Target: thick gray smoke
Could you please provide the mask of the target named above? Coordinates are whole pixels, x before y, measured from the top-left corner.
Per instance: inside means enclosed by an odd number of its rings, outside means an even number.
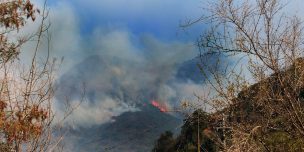
[[[176,77],[177,70],[184,62],[195,57],[196,53],[194,46],[190,43],[170,42],[164,43],[150,36],[144,36],[138,39],[140,46],[135,45],[129,32],[123,31],[113,31],[108,33],[97,32],[92,42],[90,55],[82,60],[64,74],[59,81],[59,88],[57,100],[63,100],[65,96],[70,96],[72,100],[78,100],[81,94],[83,81],[85,87],[87,100],[78,108],[70,118],[73,119],[75,124],[84,125],[100,124],[111,120],[111,117],[119,115],[124,112],[140,110],[140,106],[147,104],[152,100],[157,100],[169,106],[178,104],[178,100],[181,94],[190,93],[192,96],[194,92],[193,88],[198,89],[194,83],[190,80],[181,82]],[[196,68],[195,66],[188,68]]]
[[[113,28],[103,27],[96,29],[90,34],[82,35],[80,31],[79,21],[73,10],[66,3],[55,5],[50,14],[51,27],[49,32],[51,33],[51,56],[59,58],[64,56],[64,61],[58,73],[58,78],[57,85],[59,89],[57,90],[55,109],[58,119],[63,116],[63,104],[67,97],[73,103],[79,102],[84,83],[86,92],[86,101],[79,106],[68,119],[68,122],[75,125],[88,126],[96,124],[100,124],[111,121],[113,116],[117,116],[128,111],[139,111],[140,107],[148,103],[152,100],[156,100],[167,105],[168,107],[176,105],[183,98],[193,97],[193,94],[200,92],[201,84],[195,83],[184,74],[178,78],[176,76],[181,65],[186,61],[193,59],[197,54],[196,48],[192,42],[186,42],[162,40],[148,34],[135,35],[126,28],[120,27]],[[23,33],[31,33],[36,30],[40,22],[36,22],[24,29]],[[21,58],[27,58],[32,50],[33,45],[29,42],[24,48],[26,53],[21,54]],[[195,66],[183,67],[183,73],[187,73],[197,67],[193,64]],[[40,49],[45,50],[47,42],[43,42]],[[46,51],[41,53],[41,57],[45,56]]]

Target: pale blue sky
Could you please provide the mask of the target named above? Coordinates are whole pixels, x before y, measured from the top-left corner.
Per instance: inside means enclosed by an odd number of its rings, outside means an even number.
[[[204,3],[200,0],[192,0],[188,1],[182,0],[114,0],[72,0],[74,1],[66,0],[50,0],[49,2],[51,7],[63,3],[69,5],[73,10],[77,19],[79,19],[81,33],[85,35],[90,34],[95,28],[124,28],[136,35],[146,34],[150,34],[164,40],[180,39],[187,40],[195,38],[198,34],[200,29],[197,27],[192,27],[188,33],[182,31],[179,27],[180,22],[182,22],[188,19],[194,19],[198,17],[203,13],[201,8]]]

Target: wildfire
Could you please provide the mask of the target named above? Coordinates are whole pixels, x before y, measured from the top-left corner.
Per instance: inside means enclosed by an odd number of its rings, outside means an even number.
[[[162,112],[168,112],[168,110],[166,106],[162,104],[161,104],[158,102],[154,100],[152,100],[151,103],[151,105],[157,108]]]

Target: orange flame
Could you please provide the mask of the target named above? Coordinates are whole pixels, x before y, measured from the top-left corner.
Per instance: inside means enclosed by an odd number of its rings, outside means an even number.
[[[162,112],[168,112],[168,110],[166,106],[161,104],[158,102],[154,100],[152,100],[151,103],[151,105],[157,108]]]

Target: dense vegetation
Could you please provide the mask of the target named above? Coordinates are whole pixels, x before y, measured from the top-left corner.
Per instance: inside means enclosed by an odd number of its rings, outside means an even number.
[[[211,140],[212,136],[212,132],[211,131],[209,127],[208,129],[209,119],[210,121],[209,115],[205,112],[199,109],[194,112],[189,117],[184,120],[184,124],[182,127],[180,135],[175,138],[171,132],[167,131],[165,133],[161,134],[159,138],[156,142],[154,149],[151,151],[156,152],[172,152],[176,151],[187,152],[196,152],[198,148],[198,142],[200,145],[200,150],[203,151],[209,151],[211,152],[216,150],[216,146],[213,140]]]
[[[262,106],[265,101],[265,96],[270,96],[275,95],[276,97],[280,94],[284,96],[282,88],[277,87],[278,82],[277,75],[282,75],[287,79],[303,79],[303,75],[299,76],[294,74],[295,70],[303,69],[304,65],[304,59],[297,59],[297,62],[287,70],[280,73],[273,74],[268,78],[261,82],[255,84],[243,90],[239,93],[237,98],[234,99],[234,103],[220,111],[211,114],[198,110],[194,111],[191,116],[185,119],[180,135],[176,138],[174,138],[172,133],[168,132],[163,133],[158,140],[153,151],[156,152],[191,151],[196,152],[198,145],[198,131],[199,129],[200,143],[200,147],[201,151],[216,151],[221,149],[226,144],[233,144],[233,138],[229,130],[232,127],[241,129],[249,133],[250,138],[247,142],[256,145],[260,145],[262,151],[302,151],[304,148],[304,143],[301,136],[294,131],[294,124],[290,123],[288,112],[284,115],[279,115],[282,108],[278,101],[273,100],[272,103],[274,108],[269,114],[268,107]],[[303,95],[304,85],[297,95],[303,101]],[[267,123],[266,127],[262,126]],[[224,124],[224,119],[227,119]],[[246,149],[250,147],[243,147]],[[230,126],[227,128],[224,126]]]

